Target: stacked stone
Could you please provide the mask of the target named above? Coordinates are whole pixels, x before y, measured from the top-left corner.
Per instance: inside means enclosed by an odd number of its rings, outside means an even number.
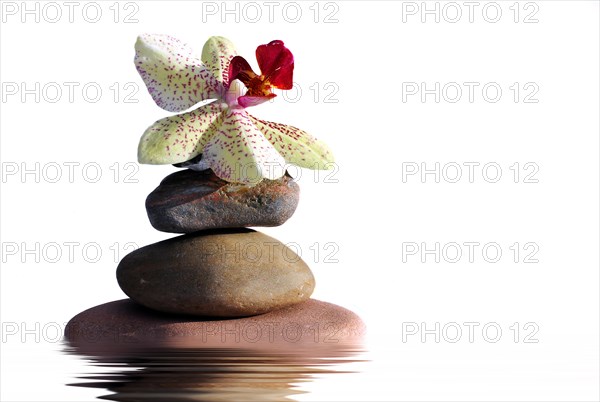
[[[309,299],[315,286],[315,280],[310,269],[295,252],[277,240],[249,227],[281,225],[293,215],[299,200],[299,186],[288,174],[277,180],[264,180],[254,186],[242,186],[221,180],[210,170],[201,171],[183,170],[166,177],[146,199],[146,208],[152,226],[159,231],[185,234],[141,248],[124,257],[117,269],[117,279],[120,287],[132,300],[146,307],[161,312],[208,317],[243,317],[261,314],[291,306]]]

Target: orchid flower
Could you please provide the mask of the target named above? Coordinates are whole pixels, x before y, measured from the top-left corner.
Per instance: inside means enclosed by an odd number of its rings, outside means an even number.
[[[256,74],[245,59],[237,55],[233,44],[224,37],[210,37],[204,46],[201,56],[197,57],[188,46],[171,36],[143,34],[139,37],[135,46],[135,65],[157,106],[171,112],[182,112],[203,101],[212,100],[193,110],[158,120],[147,129],[141,137],[138,149],[138,161],[145,164],[176,164],[200,158],[199,162],[188,167],[198,170],[210,168],[221,179],[235,183],[254,184],[264,178],[277,179],[285,174],[285,169],[275,169],[289,164],[312,169],[332,169],[333,156],[326,145],[299,128],[256,118],[246,111],[247,107],[257,105],[275,97],[271,88],[291,89],[294,61],[292,54],[279,39],[256,48],[256,55],[261,74]],[[244,84],[246,92],[242,94]]]

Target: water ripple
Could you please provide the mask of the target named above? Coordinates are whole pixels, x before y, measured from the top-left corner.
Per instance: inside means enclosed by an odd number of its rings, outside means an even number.
[[[90,365],[103,370],[99,373],[85,374],[77,377],[78,381],[67,385],[72,386],[105,389],[113,393],[98,398],[115,401],[241,401],[292,401],[294,395],[305,393],[302,385],[325,376],[354,372],[348,369],[349,363],[366,361],[360,358],[364,353],[360,346],[336,344],[312,349],[284,350],[225,348],[147,347],[136,347],[129,350],[114,350],[103,348],[82,350],[71,345],[65,345],[65,352],[87,359]]]

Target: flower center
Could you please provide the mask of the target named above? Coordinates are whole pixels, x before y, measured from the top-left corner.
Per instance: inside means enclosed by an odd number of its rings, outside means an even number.
[[[271,84],[267,78],[263,75],[257,75],[250,71],[251,72],[245,71],[247,72],[240,73],[237,78],[238,79],[243,82],[247,89],[246,96],[268,96],[272,94],[272,88]]]
[[[225,103],[230,107],[240,107],[238,103],[238,98],[243,95],[244,89],[238,81],[234,80],[229,87],[225,93],[224,98]]]

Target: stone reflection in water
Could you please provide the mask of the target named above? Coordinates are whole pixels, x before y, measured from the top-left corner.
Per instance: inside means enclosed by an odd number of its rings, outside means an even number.
[[[354,347],[332,346],[333,347],[284,352],[271,350],[187,348],[135,348],[127,352],[121,349],[118,356],[105,349],[90,355],[90,349],[83,355],[75,347],[68,347],[67,351],[90,359],[93,366],[106,367],[105,373],[79,376],[77,382],[68,385],[81,387],[104,388],[114,393],[98,398],[116,401],[217,401],[225,400],[268,401],[294,400],[293,395],[304,393],[300,389],[301,383],[312,380],[317,376],[348,372],[343,368],[344,363],[360,361],[361,351]]]

